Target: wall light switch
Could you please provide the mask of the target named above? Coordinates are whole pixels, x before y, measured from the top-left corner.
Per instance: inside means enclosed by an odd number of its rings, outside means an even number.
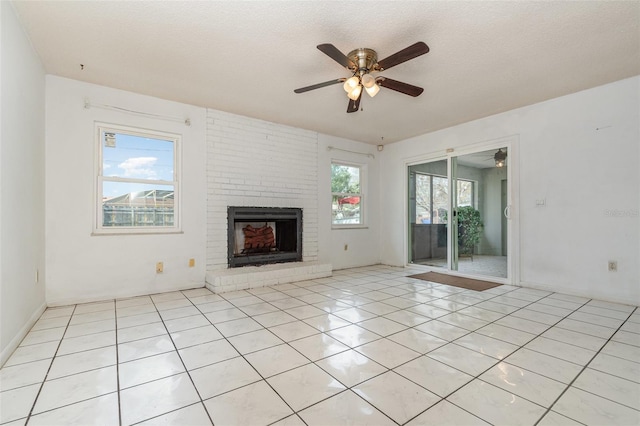
[[[188,266],[190,267],[194,267],[195,265],[195,260],[196,259],[193,258],[189,259]]]
[[[156,273],[163,273],[163,262],[157,262],[156,265]]]

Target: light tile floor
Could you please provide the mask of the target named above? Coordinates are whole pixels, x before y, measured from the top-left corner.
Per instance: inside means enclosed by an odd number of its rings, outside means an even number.
[[[47,309],[0,372],[0,423],[4,425],[127,425],[131,424],[226,425],[487,425],[640,425],[640,312],[636,307],[504,285],[480,293],[408,278],[412,270],[377,266],[339,271],[329,278],[216,295],[204,288],[125,299]]]

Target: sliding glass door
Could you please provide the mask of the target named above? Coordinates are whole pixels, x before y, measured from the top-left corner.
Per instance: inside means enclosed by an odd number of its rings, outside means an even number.
[[[466,275],[475,275],[508,278],[508,240],[509,186],[506,160],[507,146],[494,149],[460,155],[451,155],[446,158],[408,166],[409,191],[408,246],[410,263],[459,272]]]
[[[447,224],[447,214],[449,206],[449,182],[447,176],[447,160],[439,160],[415,165],[409,167],[409,215],[408,219],[409,227],[409,262],[436,267],[446,268],[448,259],[447,252],[448,243]]]

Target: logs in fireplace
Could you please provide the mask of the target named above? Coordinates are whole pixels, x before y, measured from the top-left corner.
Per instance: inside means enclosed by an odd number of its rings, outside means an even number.
[[[228,211],[228,267],[233,267],[302,261],[302,210],[297,208],[247,207],[229,206]]]
[[[250,223],[244,227],[242,229],[244,237],[244,248],[241,253],[268,253],[275,249],[276,250],[274,229],[267,224],[258,228],[253,227]]]

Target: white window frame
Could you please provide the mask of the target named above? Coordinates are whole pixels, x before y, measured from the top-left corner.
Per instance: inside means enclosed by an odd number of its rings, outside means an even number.
[[[455,179],[456,183],[456,190],[458,193],[458,182],[467,182],[471,184],[471,206],[476,209],[478,208],[478,181],[473,180],[469,179],[458,178]],[[427,176],[429,177],[430,193],[430,204],[431,208],[430,215],[433,221],[434,213],[434,206],[433,179],[437,177],[438,178],[443,178],[448,180],[447,176],[444,176],[436,174],[423,172],[413,172],[417,175]],[[417,217],[417,212],[416,214],[415,220],[418,224]],[[416,193],[417,191],[417,178],[416,180]]]
[[[478,200],[477,193],[478,185],[478,181],[469,179],[457,178],[456,181],[456,190],[457,192],[456,197],[460,196],[459,195],[459,191],[457,187],[458,182],[467,182],[471,184],[471,204],[470,206],[476,209],[478,209]]]
[[[366,216],[366,204],[367,198],[366,194],[367,182],[367,164],[349,162],[333,159],[331,161],[331,166],[335,165],[339,166],[359,168],[360,188],[360,194],[352,193],[335,193],[331,191],[331,207],[333,203],[333,195],[346,196],[360,196],[360,223],[356,224],[355,223],[337,224],[333,224],[333,214],[331,214],[331,225],[332,229],[344,229],[365,228],[367,227]],[[329,184],[331,185],[332,179],[332,173],[330,169],[330,180]]]
[[[181,145],[182,135],[168,132],[107,123],[95,122],[96,151],[95,160],[95,175],[96,179],[95,192],[95,220],[93,228],[93,235],[140,234],[158,234],[181,233],[181,204],[180,200],[181,154]],[[149,184],[172,185],[174,190],[174,219],[173,226],[129,226],[107,227],[103,226],[103,185],[104,181]],[[173,142],[173,181],[134,178],[106,177],[103,173],[103,152],[104,146],[103,133],[118,133],[164,140]]]

